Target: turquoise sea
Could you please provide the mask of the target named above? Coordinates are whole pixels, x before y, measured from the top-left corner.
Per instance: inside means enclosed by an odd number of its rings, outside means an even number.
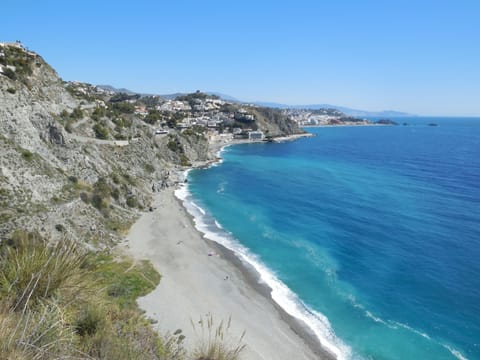
[[[289,313],[304,320],[327,347],[343,359],[420,359],[424,360],[461,359],[480,359],[480,119],[462,118],[402,118],[409,126],[308,128],[315,136],[293,142],[237,145],[225,148],[222,154],[223,162],[207,169],[189,171],[187,188],[177,192],[195,218],[196,225],[207,237],[235,250],[239,257],[253,265],[272,289],[272,298]],[[427,126],[434,121],[438,126]]]

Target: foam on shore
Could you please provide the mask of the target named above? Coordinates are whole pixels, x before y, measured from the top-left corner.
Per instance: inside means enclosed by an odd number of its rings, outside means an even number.
[[[239,243],[231,234],[226,232],[219,223],[202,208],[198,204],[194,202],[186,184],[175,191],[175,196],[180,200],[187,211],[193,218],[194,223],[197,230],[204,234],[204,238],[215,242],[232,251],[242,262],[251,266],[257,273],[261,282],[269,288],[271,297],[275,303],[283,309],[288,314],[304,323],[315,335],[324,349],[331,353],[339,360],[344,360],[351,359],[352,354],[351,349],[336,336],[326,316],[310,309],[299,299],[297,295],[278,279],[272,271],[266,267],[256,255],[251,253],[248,249]],[[188,169],[185,175],[188,176]]]

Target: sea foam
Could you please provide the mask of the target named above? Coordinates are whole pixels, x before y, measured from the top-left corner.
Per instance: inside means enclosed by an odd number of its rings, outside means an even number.
[[[260,276],[260,281],[268,286],[271,290],[271,297],[285,312],[303,322],[308,326],[315,335],[326,350],[335,355],[338,360],[347,360],[352,358],[352,350],[336,336],[327,317],[320,313],[309,308],[299,299],[297,295],[278,279],[272,271],[266,267],[256,255],[251,253],[248,249],[235,240],[232,235],[226,232],[219,223],[202,208],[194,202],[186,184],[185,184],[175,191],[175,196],[182,201],[183,205],[189,214],[193,217],[195,226],[203,234],[205,238],[216,242],[230,250],[241,260],[254,268]],[[188,176],[188,172],[184,175]]]
[[[416,135],[410,132],[411,127],[383,127],[318,130],[319,138],[311,141],[269,146],[227,148],[225,160],[222,166],[189,177],[185,200],[190,191],[196,204],[208,211],[205,215],[197,208],[197,228],[203,228],[206,236],[234,250],[238,258],[256,268],[263,283],[269,284],[272,298],[288,312],[305,320],[312,329],[317,325],[326,332],[334,328],[335,334],[318,335],[337,349],[337,338],[351,347],[351,357],[396,359],[421,358],[426,360],[480,358],[478,340],[479,256],[478,207],[480,193],[477,186],[480,166],[475,146],[480,138],[479,118],[473,125],[462,125],[462,119],[453,119],[450,125],[435,129],[416,127]],[[219,224],[234,233],[219,232]],[[326,261],[316,261],[320,254],[325,254]],[[217,225],[209,214],[218,214]]]

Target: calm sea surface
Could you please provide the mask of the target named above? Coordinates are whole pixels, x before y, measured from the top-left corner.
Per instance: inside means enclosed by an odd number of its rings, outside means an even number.
[[[273,298],[290,313],[305,320],[328,347],[344,359],[480,359],[480,119],[414,118],[403,119],[409,126],[308,128],[316,137],[280,144],[250,144],[227,147],[222,154],[224,161],[216,167],[190,171],[188,186],[183,196],[200,229],[209,237],[237,251],[241,258],[253,264],[262,275],[262,279],[273,288]],[[426,125],[431,122],[438,123],[436,127]]]

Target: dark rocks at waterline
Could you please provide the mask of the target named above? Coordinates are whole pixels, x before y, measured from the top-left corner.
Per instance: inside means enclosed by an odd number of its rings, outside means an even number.
[[[374,122],[375,124],[382,125],[398,125],[398,123],[389,119],[381,119],[379,120]]]

